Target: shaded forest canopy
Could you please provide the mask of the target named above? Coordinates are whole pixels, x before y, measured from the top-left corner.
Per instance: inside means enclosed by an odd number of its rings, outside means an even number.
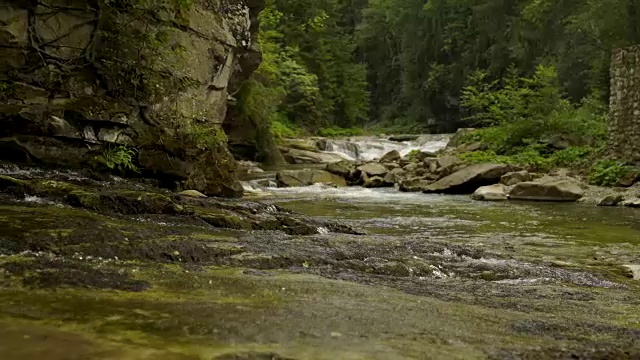
[[[609,94],[609,71],[611,50],[640,42],[640,2],[633,0],[279,0],[268,0],[266,9],[262,12],[259,39],[264,55],[263,63],[239,95],[244,104],[260,104],[259,108],[242,109],[242,114],[270,124],[277,136],[286,135],[298,126],[312,132],[331,127],[393,126],[408,130],[452,131],[461,126],[474,125],[474,109],[463,106],[463,91],[480,72],[485,82],[504,88],[507,77],[533,77],[541,65],[555,72],[555,80],[563,99],[577,105],[586,98],[606,105]]]

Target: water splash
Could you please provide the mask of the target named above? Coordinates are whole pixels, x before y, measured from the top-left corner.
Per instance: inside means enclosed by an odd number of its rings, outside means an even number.
[[[415,140],[400,142],[391,141],[383,138],[369,137],[357,137],[345,139],[339,139],[327,140],[326,152],[334,153],[342,156],[350,160],[355,160],[370,161],[381,157],[392,150],[397,150],[403,156],[414,150],[418,150],[428,152],[435,152],[445,148],[451,136],[450,134],[440,134],[436,135],[421,135]]]

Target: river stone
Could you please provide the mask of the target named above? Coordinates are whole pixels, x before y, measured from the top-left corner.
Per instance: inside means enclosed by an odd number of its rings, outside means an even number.
[[[355,166],[352,162],[346,161],[339,161],[341,162],[331,163],[326,166],[326,170],[331,173],[338,175],[344,178],[349,178],[351,174],[355,168]]]
[[[478,188],[482,186],[495,184],[500,180],[501,176],[512,170],[509,166],[504,164],[475,164],[467,167],[457,172],[445,177],[430,185],[424,189],[424,193],[452,193],[457,194],[472,193]]]
[[[206,198],[207,196],[196,190],[187,190],[180,192],[179,195],[191,197],[202,198]]]
[[[520,171],[508,173],[502,176],[500,182],[507,186],[512,186],[517,184],[521,182],[532,181],[533,177],[525,170]]]
[[[434,183],[434,181],[430,180],[420,177],[416,177],[408,179],[402,180],[399,184],[399,190],[405,192],[421,192],[428,188],[428,186]]]
[[[401,157],[400,153],[396,150],[392,150],[384,155],[382,157],[379,161],[381,163],[389,163],[397,161],[402,158]]]
[[[410,163],[406,165],[402,168],[407,172],[412,172],[416,170],[419,166],[419,164],[415,163]]]
[[[616,206],[622,202],[624,201],[624,196],[621,194],[610,194],[599,201],[597,205],[605,207],[605,206],[609,207],[610,206]]]
[[[484,186],[479,188],[473,193],[471,197],[475,200],[486,201],[501,201],[508,200],[508,195],[507,195],[505,186],[501,184],[494,184],[496,185]]]
[[[393,184],[397,183],[406,172],[402,169],[400,168],[396,168],[391,170],[385,175],[384,179],[385,183],[392,184]]]
[[[284,158],[288,163],[293,164],[322,164],[333,163],[345,160],[345,158],[337,154],[331,153],[323,153],[309,150],[305,150],[290,148],[292,149],[281,149]]]
[[[375,188],[388,187],[394,185],[391,183],[392,184],[385,182],[383,178],[379,176],[374,176],[369,178],[364,182],[363,187],[368,188]]]
[[[640,208],[640,198],[636,198],[634,199],[630,199],[623,202],[622,203],[623,206],[627,207],[636,208]]]
[[[628,277],[633,279],[634,280],[640,280],[640,265],[623,265],[623,266],[627,271],[627,275]]]
[[[388,171],[386,167],[381,164],[377,163],[368,163],[366,164],[358,167],[357,170],[361,170],[360,171],[365,173],[370,176],[385,176]]]
[[[284,187],[293,187],[308,186],[317,183],[331,184],[342,187],[347,185],[345,179],[339,176],[323,170],[315,169],[310,169],[308,170],[290,170],[278,172],[276,175],[276,180],[279,186]]]
[[[568,179],[558,178],[548,178],[533,182],[522,182],[514,186],[509,194],[511,199],[543,201],[576,201],[583,197],[584,191],[577,183]]]

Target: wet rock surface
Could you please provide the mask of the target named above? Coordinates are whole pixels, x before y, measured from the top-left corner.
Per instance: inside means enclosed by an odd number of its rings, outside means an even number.
[[[396,359],[445,358],[603,358],[637,354],[640,329],[637,325],[640,286],[620,265],[640,263],[638,243],[623,243],[638,234],[637,221],[595,230],[570,218],[539,217],[507,203],[475,203],[463,197],[395,193],[361,188],[374,201],[366,202],[358,192],[331,200],[322,197],[300,198],[275,197],[259,202],[185,196],[157,190],[151,183],[91,180],[74,173],[42,173],[15,170],[3,176],[0,200],[0,293],[1,355],[6,358],[42,359],[43,349],[65,349],[61,356],[50,350],[48,358],[63,359],[70,354],[76,357],[137,359],[142,352],[158,359]],[[326,187],[324,196],[346,190]],[[592,243],[601,234],[607,234],[607,242]],[[564,224],[553,231],[540,224]],[[350,234],[356,229],[370,235]]]

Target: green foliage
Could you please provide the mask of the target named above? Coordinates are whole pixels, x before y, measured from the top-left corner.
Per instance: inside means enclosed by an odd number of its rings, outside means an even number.
[[[122,174],[131,171],[136,173],[140,171],[134,163],[137,153],[137,149],[121,145],[119,146],[111,146],[104,150],[102,154],[96,158],[111,170],[116,170]]]
[[[400,120],[431,125],[435,119],[438,129],[452,131],[457,127],[456,121],[469,115],[459,111],[458,102],[465,88],[469,92],[469,75],[475,73],[489,89],[491,84],[508,91],[512,79],[530,79],[542,83],[553,80],[553,85],[533,91],[534,86],[515,86],[522,92],[509,94],[494,92],[485,98],[477,97],[475,106],[488,107],[497,101],[504,106],[493,108],[489,119],[473,118],[472,121],[516,122],[517,115],[537,111],[547,114],[563,103],[558,101],[560,93],[574,104],[596,92],[600,101],[607,100],[611,49],[640,42],[640,2],[629,0],[580,0],[564,1],[542,0],[370,0],[364,9],[356,33],[360,50],[367,65],[371,96],[371,118],[376,121],[394,123]],[[515,102],[511,108],[507,100],[530,99],[537,103]],[[537,101],[535,97],[550,98],[550,102]],[[478,93],[489,93],[488,89],[477,87]],[[495,99],[503,95],[518,95],[503,99]],[[552,67],[557,74],[557,80],[553,78]]]
[[[566,149],[546,154],[541,146],[531,146],[523,148],[511,155],[500,155],[492,150],[469,152],[458,155],[462,161],[469,164],[492,163],[502,163],[522,166],[535,171],[547,171],[555,167],[581,168],[588,164],[592,156],[597,153],[597,149],[590,147],[570,147]]]
[[[346,128],[331,127],[327,128],[323,128],[319,129],[318,134],[319,136],[328,137],[345,137],[360,136],[365,134],[365,130],[362,128]]]
[[[481,72],[476,72],[471,76],[470,83],[463,91],[462,103],[471,113],[468,119],[491,126],[463,137],[462,142],[481,142],[497,153],[507,153],[516,148],[551,142],[555,139],[566,141],[573,145],[597,145],[605,140],[607,124],[606,108],[592,97],[585,99],[580,106],[574,106],[562,97],[557,82],[557,77],[553,67],[539,66],[533,77],[517,77],[514,68],[510,68],[511,73],[500,85],[497,81],[485,82],[486,76]]]
[[[178,137],[183,141],[192,144],[197,148],[201,150],[214,150],[219,146],[225,144],[228,140],[224,131],[217,125],[213,126],[209,125],[192,123],[187,123],[178,128]]]
[[[368,108],[368,96],[365,66],[354,61],[355,44],[348,28],[341,23],[343,0],[333,0],[319,3],[311,0],[270,0],[260,16],[261,26],[258,38],[263,52],[263,61],[253,77],[253,90],[244,93],[245,99],[239,107],[244,114],[250,117],[256,115],[263,121],[271,122],[277,136],[285,136],[287,128],[301,127],[314,132],[325,126],[352,126],[366,119]],[[252,106],[250,97],[257,97],[260,104],[269,101],[267,114],[256,114],[252,109],[244,110],[242,106]],[[256,83],[263,88],[257,88]]]
[[[638,171],[637,169],[624,163],[624,162],[612,160],[598,160],[593,166],[589,175],[589,180],[591,184],[603,186],[616,186],[621,182],[619,181],[633,173],[637,175]]]
[[[304,136],[304,131],[299,127],[295,125],[290,123],[285,117],[280,116],[272,119],[271,124],[271,129],[274,136],[277,140],[281,140],[285,138],[295,138]]]

